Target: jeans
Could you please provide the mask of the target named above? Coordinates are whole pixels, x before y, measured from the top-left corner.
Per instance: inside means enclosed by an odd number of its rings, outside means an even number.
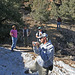
[[[12,43],[11,50],[12,50],[16,47],[17,39],[18,38],[12,37]]]
[[[31,37],[30,36],[26,37],[28,36],[24,36],[24,46],[27,47],[25,46],[30,46],[31,41]]]
[[[28,40],[27,36],[24,36],[23,40],[24,39],[23,43],[24,41],[24,43],[25,48],[28,44],[27,40]]]
[[[60,27],[61,22],[57,22],[57,30],[61,28]]]

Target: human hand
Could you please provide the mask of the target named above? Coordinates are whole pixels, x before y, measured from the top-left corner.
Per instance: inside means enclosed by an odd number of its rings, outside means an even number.
[[[37,46],[38,47],[39,46],[39,42],[37,42],[33,41],[32,44],[33,46]]]

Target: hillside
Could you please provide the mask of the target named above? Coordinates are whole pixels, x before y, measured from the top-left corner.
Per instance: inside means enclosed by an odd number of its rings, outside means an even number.
[[[20,14],[21,12],[23,16],[22,17],[24,24],[25,26],[26,24],[31,31],[31,38],[29,39],[30,43],[30,47],[24,47],[23,41],[24,41],[23,39],[22,30],[24,26],[23,25],[19,25],[19,27],[17,24],[18,34],[18,39],[16,48],[14,52],[11,52],[11,38],[9,34],[9,30],[7,34],[9,35],[7,36],[5,32],[7,31],[4,31],[4,34],[8,37],[2,39],[3,41],[0,42],[0,75],[38,75],[38,72],[30,74],[26,74],[24,73],[27,68],[25,67],[28,66],[29,66],[33,64],[35,59],[38,56],[33,52],[32,47],[32,41],[36,41],[36,39],[35,35],[37,31],[37,27],[40,26],[41,26],[44,31],[48,34],[48,37],[51,41],[54,46],[55,50],[54,59],[54,67],[52,72],[49,71],[49,75],[75,75],[75,24],[71,23],[73,22],[68,22],[67,24],[66,20],[63,20],[61,26],[61,27],[58,31],[57,28],[57,23],[55,19],[49,19],[51,20],[44,22],[46,23],[41,23],[37,21],[34,21],[32,17],[30,15],[31,10],[28,2],[20,8]],[[8,28],[4,28],[4,29],[8,29]],[[1,30],[3,31],[2,27]],[[53,0],[48,0],[51,1]],[[16,18],[18,19],[17,16]],[[1,34],[3,34],[2,32]],[[10,26],[9,28],[10,29]]]

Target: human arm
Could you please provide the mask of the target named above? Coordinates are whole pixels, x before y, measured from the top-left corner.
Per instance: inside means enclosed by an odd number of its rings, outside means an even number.
[[[37,54],[41,53],[39,52],[40,50],[39,44],[40,43],[36,42],[33,41],[32,43],[33,47],[33,51]]]
[[[23,30],[23,38],[24,36],[24,28]]]
[[[28,36],[30,36],[31,32],[29,28],[28,31]]]
[[[11,38],[13,35],[13,31],[11,29],[10,34]]]

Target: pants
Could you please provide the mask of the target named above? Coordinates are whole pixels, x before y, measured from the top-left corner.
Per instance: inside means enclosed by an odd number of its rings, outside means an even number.
[[[18,38],[12,37],[12,43],[11,50],[12,50],[16,47],[17,39]]]
[[[61,28],[60,27],[61,22],[57,22],[57,30]]]
[[[27,37],[26,35],[24,38],[24,44],[25,48],[27,45],[28,47],[31,42],[31,40],[30,36]]]
[[[29,67],[29,68],[32,73],[38,71],[39,75],[48,75],[49,69],[46,69],[40,66],[37,62],[36,60],[35,64],[34,64],[30,66]]]
[[[28,41],[26,40],[28,40],[27,36],[24,36],[24,46],[26,47],[28,45]]]

